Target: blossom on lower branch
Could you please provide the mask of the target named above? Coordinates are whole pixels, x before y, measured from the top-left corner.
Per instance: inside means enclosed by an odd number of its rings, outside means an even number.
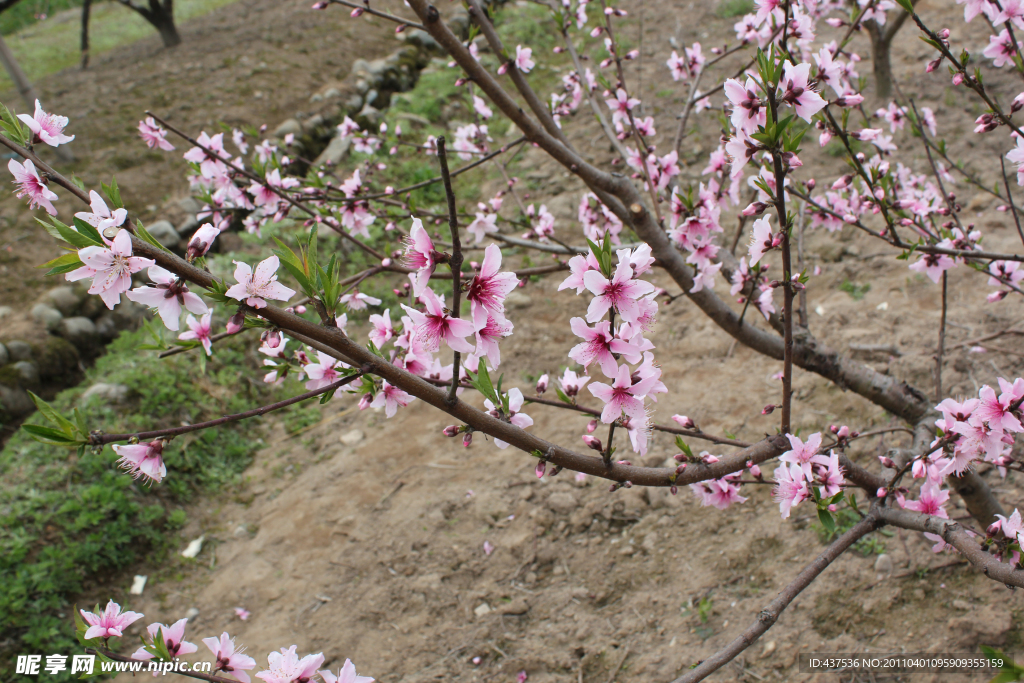
[[[118,637],[122,636],[127,627],[145,615],[131,611],[122,611],[120,605],[110,600],[104,610],[98,614],[79,610],[89,628],[85,631],[84,639]]]
[[[739,485],[733,481],[741,476],[741,472],[736,472],[719,479],[714,479],[696,483],[690,485],[691,491],[701,500],[702,506],[713,506],[720,510],[724,510],[734,503],[743,503],[748,499],[739,495]]]
[[[171,657],[193,653],[198,650],[197,646],[184,640],[184,632],[188,619],[182,618],[170,626],[159,623],[152,623],[147,629],[151,641],[150,648],[158,635],[163,638],[163,644]],[[132,658],[138,660],[150,660],[156,656],[143,646],[133,653]]]
[[[236,646],[234,641],[227,632],[223,632],[219,638],[211,637],[205,638],[201,641],[206,645],[216,658],[216,671],[236,679],[242,683],[250,683],[250,678],[246,671],[255,668],[256,664],[255,660],[251,657],[242,653]]]
[[[186,323],[190,330],[179,335],[178,339],[183,341],[194,340],[198,341],[202,344],[207,356],[211,356],[212,338],[211,340],[212,324],[212,312],[208,312],[197,321],[193,315],[189,314],[186,319]]]
[[[88,290],[89,294],[98,294],[110,310],[120,302],[120,295],[130,288],[132,274],[155,264],[154,260],[132,256],[131,236],[127,231],[121,228],[108,247],[91,246],[78,250],[79,258],[85,265],[65,275],[67,281],[76,281],[92,277],[92,284]]]
[[[52,202],[57,200],[58,196],[49,189],[36,170],[31,160],[26,159],[23,165],[12,158],[7,166],[14,176],[14,182],[17,186],[16,197],[28,197],[30,210],[40,206],[52,216],[57,215],[57,210],[53,207]]]
[[[300,659],[295,652],[298,646],[294,645],[287,649],[283,648],[278,652],[271,652],[268,657],[268,669],[260,672],[255,675],[266,683],[295,683],[308,681],[312,679],[318,668],[323,665],[325,658],[322,653],[308,655]]]
[[[162,458],[162,453],[164,442],[159,439],[151,442],[125,445],[112,445],[112,449],[119,456],[118,465],[124,469],[135,478],[144,477],[146,480],[159,483],[166,474],[167,470]]]
[[[416,398],[406,392],[389,383],[385,380],[370,405],[370,407],[377,408],[385,407],[385,414],[387,418],[393,417],[396,413],[399,406],[404,407]]]
[[[336,677],[330,670],[321,670],[318,672],[325,683],[372,683],[375,679],[371,677],[361,676],[357,675],[355,667],[350,659],[346,659],[344,664]]]
[[[533,425],[534,421],[531,417],[521,412],[524,401],[524,397],[521,391],[517,388],[511,388],[508,393],[509,412],[506,416],[511,424],[524,429]],[[495,406],[489,399],[485,399],[484,403],[487,410],[493,416],[501,419],[503,412],[500,408]],[[497,447],[501,449],[507,448],[509,444],[495,437],[494,442]]]
[[[148,274],[155,286],[139,287],[125,294],[131,301],[155,308],[168,329],[174,331],[179,329],[182,306],[198,316],[208,312],[208,306],[199,296],[191,292],[184,281],[161,267],[154,265],[149,267]]]
[[[258,264],[254,270],[248,264],[235,260],[236,268],[234,276],[238,283],[229,288],[225,293],[229,297],[244,302],[248,305],[258,309],[266,307],[266,299],[286,301],[295,295],[295,291],[277,281],[276,272],[280,264],[279,259],[276,255],[268,258]]]

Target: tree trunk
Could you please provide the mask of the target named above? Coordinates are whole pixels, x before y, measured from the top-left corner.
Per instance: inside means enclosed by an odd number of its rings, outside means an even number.
[[[83,70],[88,68],[89,64],[89,24],[91,5],[92,0],[84,0],[82,9],[81,40],[81,67]]]
[[[875,93],[880,100],[886,100],[891,96],[893,79],[892,75],[890,50],[891,44],[891,36],[885,31],[873,20],[862,22],[871,39],[872,60],[875,84]]]
[[[166,48],[173,48],[180,44],[182,41],[175,25],[173,15],[173,0],[163,0],[162,4],[159,0],[150,0],[151,16],[149,20],[158,31]]]

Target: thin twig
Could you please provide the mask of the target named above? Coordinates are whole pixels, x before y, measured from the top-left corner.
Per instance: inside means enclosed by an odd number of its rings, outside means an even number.
[[[214,420],[173,428],[143,432],[116,434],[108,434],[94,433],[90,434],[90,444],[96,446],[132,439],[145,440],[160,437],[170,437],[201,430],[262,415],[333,391],[354,381],[364,374],[360,371],[324,387],[278,402],[241,413],[222,417]]]
[[[456,199],[452,188],[446,153],[445,138],[442,136],[437,139],[437,153],[440,165],[449,213],[449,225],[452,243],[452,254],[449,259],[453,287],[451,316],[456,319],[460,319],[461,301],[461,269],[463,261],[457,216]],[[452,380],[447,399],[448,405],[454,405],[457,401],[457,389],[459,384],[461,355],[459,351],[454,351]]]

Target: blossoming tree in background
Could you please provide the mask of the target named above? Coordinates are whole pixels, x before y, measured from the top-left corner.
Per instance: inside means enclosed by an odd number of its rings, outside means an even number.
[[[656,127],[622,68],[639,53],[621,50],[615,32],[628,10],[602,3],[570,0],[549,7],[573,67],[548,99],[534,92],[527,77],[541,58],[528,46],[507,47],[478,0],[469,0],[468,10],[491,55],[459,39],[428,0],[407,0],[417,20],[342,0],[314,4],[317,11],[341,4],[429,34],[449,54],[472,98],[476,121],[456,129],[451,149],[465,164],[450,171],[445,138],[413,140],[398,127],[363,130],[347,117],[338,130],[367,161],[347,179],[334,178],[329,168],[309,168],[266,139],[251,148],[242,131],[192,137],[152,114],[138,124],[144,143],[169,151],[171,132],[186,142],[191,184],[206,206],[183,258],[163,248],[123,206],[116,184],[88,193],[36,157],[33,144],[64,144],[66,120],[42,111],[23,123],[4,109],[2,143],[24,160],[9,162],[18,194],[50,215],[40,222],[68,251],[48,264],[53,274],[87,282],[111,309],[125,296],[150,307],[179,341],[177,351],[215,354],[217,339],[258,329],[270,383],[293,375],[308,391],[290,399],[205,423],[132,434],[105,434],[36,403],[51,426],[25,425],[37,439],[85,452],[112,444],[125,471],[155,484],[170,476],[161,457],[176,436],[267,413],[315,397],[327,402],[339,391],[353,394],[360,408],[383,408],[389,418],[418,398],[457,421],[442,432],[470,446],[488,436],[498,448],[512,447],[534,458],[538,477],[566,469],[611,481],[611,491],[630,486],[688,487],[706,505],[722,509],[744,504],[742,473],[762,482],[768,465],[783,519],[797,506],[810,507],[831,531],[839,508],[851,508],[860,519],[803,569],[737,639],[678,679],[699,681],[735,657],[771,627],[794,597],[859,539],[887,525],[923,532],[938,551],[957,552],[995,581],[1024,588],[1020,513],[1006,511],[974,469],[984,461],[1006,473],[1023,469],[1011,451],[1021,425],[1024,379],[1001,378],[969,399],[946,396],[941,383],[948,270],[973,268],[991,306],[1022,293],[1022,254],[987,251],[980,231],[963,223],[952,185],[961,180],[1000,198],[1024,241],[1010,177],[1024,186],[1024,137],[1012,116],[1024,106],[1024,93],[1003,105],[946,30],[929,27],[910,2],[861,1],[851,9],[837,2],[763,0],[736,24],[736,45],[708,48],[697,43],[666,55],[666,74],[688,91],[670,149],[655,149]],[[928,393],[840,355],[809,333],[804,292],[814,284],[794,248],[805,221],[829,232],[860,230],[890,251],[895,267],[918,271],[943,289],[934,385]],[[778,403],[749,408],[779,415],[778,433],[752,444],[705,432],[687,416],[674,414],[671,425],[654,421],[654,409],[673,404],[673,387],[664,382],[650,334],[668,294],[649,280],[656,268],[665,273],[694,305],[741,344],[783,363]],[[971,91],[988,110],[978,118],[976,134],[1008,135],[1001,187],[990,188],[949,157],[933,112],[901,94],[871,115],[857,89],[859,57],[847,49],[850,38],[870,21],[878,31],[892,11],[904,12],[937,55],[924,70]],[[577,342],[563,351],[572,364],[554,384],[545,374],[533,389],[505,388],[496,371],[516,329],[503,302],[522,278],[556,277],[565,296],[585,296],[588,312],[567,322]],[[587,185],[577,211],[582,248],[564,243],[555,236],[555,218],[544,206],[526,205],[512,180],[494,198],[460,210],[454,177],[507,154],[525,142],[535,145]],[[855,463],[845,453],[862,434],[847,425],[827,425],[803,438],[793,433],[793,376],[799,368],[859,394],[904,421],[914,447],[882,458],[878,468]],[[258,265],[238,261],[230,278],[211,274],[204,259],[221,232],[239,224],[252,234],[287,217],[300,226]],[[448,210],[416,206],[406,188],[390,186],[383,157],[406,152],[436,156]],[[994,66],[1022,70],[1014,28],[1024,29],[1024,13],[1016,6],[968,0],[965,21],[984,16],[997,30],[983,56]],[[258,677],[269,683],[365,681],[348,661],[338,674],[320,670],[323,655],[297,656],[294,647],[270,654]],[[697,181],[687,181],[678,154],[692,117],[719,115],[729,125]],[[125,659],[108,642],[141,616],[113,605],[80,614],[79,638],[101,656]],[[528,410],[571,410],[580,416],[582,450],[535,435]],[[388,278],[405,304],[373,313],[366,342],[347,334],[348,314],[382,302],[358,290],[369,278]],[[184,640],[185,621],[151,625],[135,660],[166,659],[199,649]],[[585,106],[617,155],[608,169],[573,146],[562,128],[580,121]],[[834,139],[846,150],[850,172],[818,181],[800,159],[805,141],[825,145]],[[246,680],[256,661],[238,652],[227,633],[203,639],[223,680]],[[657,432],[673,435],[680,450],[674,467],[633,466]],[[503,271],[503,246],[562,255],[550,265]],[[523,136],[495,150],[485,122],[502,114]],[[750,244],[737,261],[722,225],[735,214]],[[929,162],[919,169],[892,140],[906,128]],[[944,506],[954,492],[962,498],[977,528],[950,521]],[[343,277],[345,252],[361,250],[374,265]],[[347,250],[324,254],[317,245],[324,230],[339,234]],[[446,221],[451,244],[441,249],[423,225]],[[463,240],[484,248],[483,263],[465,263]],[[695,454],[683,437],[733,452]],[[71,195],[90,207],[65,222]],[[601,46],[609,56],[591,68],[587,52]],[[543,398],[552,383],[557,399]]]

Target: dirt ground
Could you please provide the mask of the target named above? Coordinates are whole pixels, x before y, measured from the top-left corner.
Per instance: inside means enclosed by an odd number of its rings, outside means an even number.
[[[198,609],[187,632],[192,641],[228,630],[262,664],[269,649],[296,644],[301,653],[322,651],[334,670],[350,657],[362,673],[388,683],[416,683],[437,679],[512,681],[521,670],[533,681],[669,681],[734,638],[822,547],[806,504],[783,523],[767,486],[745,486],[746,503],[724,511],[701,507],[690,491],[622,490],[610,495],[601,481],[575,482],[569,472],[537,481],[532,459],[477,438],[469,450],[440,434],[448,419],[417,402],[390,420],[336,397],[316,425],[292,437],[273,424],[243,486],[193,509],[181,543],[204,534],[206,543],[198,559],[138,569],[151,577],[144,596],[127,600],[125,581],[82,599],[86,605],[110,595],[164,623]],[[173,112],[176,122],[196,131],[226,109],[229,122],[276,123],[300,107],[318,83],[338,76],[353,55],[379,56],[394,44],[386,26],[374,34],[347,22],[341,11],[312,14],[302,4],[244,1],[184,28],[186,44],[176,53],[163,53],[154,39],[98,61],[94,71],[60,73],[38,85],[74,121],[81,155],[100,154],[80,175],[90,185],[117,169],[126,200],[154,218],[166,200],[184,195],[183,167],[173,157],[151,158],[126,132],[146,106]],[[1021,644],[1021,597],[973,572],[951,555],[933,555],[917,533],[877,536],[893,571],[876,572],[877,554],[847,553],[799,598],[765,637],[711,681],[835,681],[835,675],[798,673],[799,652],[976,652],[979,642],[1014,648]],[[843,352],[856,343],[893,342],[900,354],[864,356],[874,366],[931,393],[940,291],[865,236],[845,233],[807,232],[807,263],[823,268],[808,289],[811,331]],[[778,416],[761,416],[759,408],[778,399],[780,364],[737,346],[682,298],[662,310],[653,339],[671,393],[660,400],[655,420],[665,422],[675,412],[692,416],[704,430],[754,441],[775,429]],[[1022,374],[1024,364],[1014,339],[997,341],[988,353],[968,353],[969,341],[1019,322],[1019,301],[986,304],[984,278],[962,266],[951,272],[945,384],[948,394],[975,394],[979,385]],[[517,333],[502,349],[506,383],[533,394],[527,373],[558,372],[572,343],[567,319],[584,312],[586,300],[557,292],[557,278],[522,289],[528,298],[509,313]],[[934,108],[953,151],[976,164],[985,163],[1006,139],[970,137],[970,121],[979,113],[939,75],[921,78],[928,49],[906,28],[895,48],[896,77],[920,104]],[[701,5],[653,1],[644,8],[644,92],[652,96],[670,85],[664,65],[670,35],[707,46],[731,40],[731,23]],[[796,372],[796,425],[804,434],[841,423],[861,431],[897,424],[881,410],[809,373]],[[8,275],[19,276],[50,255],[53,247],[31,228],[19,203],[2,200],[2,243],[19,245],[4,256]],[[580,187],[533,150],[524,161],[542,183],[562,239],[579,240],[574,215]],[[957,191],[992,251],[1021,249],[1012,225],[985,197],[961,185]],[[559,443],[578,444],[586,419],[549,408],[532,405],[533,431]],[[979,26],[963,27],[959,6],[923,0],[920,12],[974,49],[986,44]],[[858,441],[851,455],[865,464],[890,447],[909,443],[898,434]],[[1008,509],[1024,504],[1018,480],[984,472]],[[672,116],[680,102],[656,99],[663,147],[670,145]],[[35,297],[13,277],[3,277],[0,296],[21,304]],[[585,122],[570,137],[585,152],[607,155]],[[670,439],[656,433],[647,464],[659,464],[677,451]],[[842,162],[808,149],[807,167],[826,164],[822,179],[842,173]],[[915,676],[914,681],[983,681],[990,675]],[[1019,90],[1003,75],[985,79],[1007,99]],[[839,288],[845,282],[871,287],[859,300]],[[871,74],[864,39],[858,38],[864,75]],[[672,293],[679,289],[659,273],[654,279]],[[236,606],[252,611],[247,622],[233,616]],[[950,516],[965,518],[963,506],[953,500]],[[702,11],[699,22],[681,18]]]

